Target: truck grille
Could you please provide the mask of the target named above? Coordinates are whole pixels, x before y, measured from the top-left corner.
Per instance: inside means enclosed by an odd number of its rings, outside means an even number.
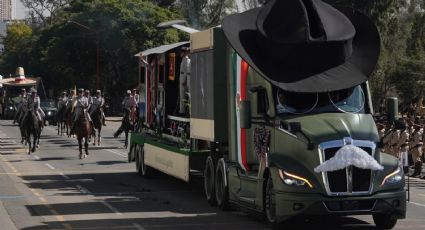
[[[358,168],[351,165],[351,169],[347,168],[336,171],[330,172],[326,172],[328,180],[329,189],[331,193],[347,193],[368,192],[370,188],[371,180],[371,170],[367,170]],[[325,149],[324,153],[325,157],[325,161],[328,160],[334,156],[340,147],[331,148]],[[372,152],[371,148],[360,147],[371,155]],[[351,177],[351,185],[348,184],[350,180],[348,170],[352,170]]]
[[[322,172],[322,175],[327,194],[330,196],[339,196],[362,195],[367,195],[372,192],[374,172],[368,169],[367,170],[355,167],[356,166],[349,166],[347,168],[331,172]],[[319,152],[321,163],[335,156],[336,152],[343,146],[351,144],[364,150],[373,157],[377,145],[373,142],[364,140],[354,140],[349,137],[347,137],[340,140],[335,140],[321,143],[319,146]]]

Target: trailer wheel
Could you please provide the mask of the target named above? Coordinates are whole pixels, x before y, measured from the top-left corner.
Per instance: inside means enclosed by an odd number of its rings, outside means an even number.
[[[137,144],[135,148],[135,159],[136,169],[139,176],[143,176],[143,175],[141,171],[141,165],[140,158],[142,146]]]
[[[221,210],[225,210],[229,209],[229,193],[226,179],[227,177],[226,172],[227,172],[224,160],[222,157],[218,162],[217,165],[216,169],[215,186],[215,193],[216,197],[217,205]]]
[[[151,167],[146,165],[144,160],[145,156],[144,153],[144,148],[142,145],[138,145],[138,151],[136,147],[137,152],[136,157],[136,164],[138,165],[137,170],[138,170],[138,174],[143,177],[148,178],[152,176],[152,169]]]
[[[280,223],[277,219],[276,216],[276,199],[273,182],[273,181],[270,175],[267,179],[264,196],[264,209],[266,221],[274,228],[272,229],[279,229],[281,224]]]
[[[212,206],[216,204],[215,191],[215,170],[213,160],[210,155],[208,157],[205,164],[204,175],[204,188],[206,196],[208,203]]]
[[[378,229],[391,229],[395,226],[397,222],[397,218],[390,214],[373,214],[373,219],[375,224]]]

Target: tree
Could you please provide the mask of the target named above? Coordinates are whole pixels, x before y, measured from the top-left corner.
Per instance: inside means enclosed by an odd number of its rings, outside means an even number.
[[[229,14],[237,11],[237,6],[235,0],[199,0],[195,1],[191,0],[179,0],[175,2],[177,8],[181,9],[182,13],[188,21],[190,26],[199,29],[203,29],[219,25],[224,17]]]
[[[33,46],[33,57],[31,66],[46,79],[44,82],[47,88],[52,88],[56,91],[68,89],[78,83],[79,86],[90,89],[95,89],[96,63],[96,42],[99,37],[102,90],[113,93],[121,93],[131,87],[135,87],[137,83],[138,64],[134,54],[146,49],[161,45],[180,41],[182,36],[178,31],[172,29],[168,30],[157,29],[156,25],[160,22],[182,17],[182,16],[147,1],[131,0],[74,0],[61,14],[63,20],[56,20],[54,24],[43,29],[38,38],[38,42]],[[76,23],[83,25],[88,28],[76,24]],[[77,23],[67,22],[72,21]]]
[[[2,55],[1,64],[1,71],[4,73],[13,73],[16,67],[20,66],[24,66],[28,63],[30,58],[29,53],[31,49],[32,43],[32,36],[33,32],[31,28],[24,23],[19,22],[8,25],[7,29],[6,36],[2,38],[3,42],[4,48]]]
[[[65,7],[69,5],[69,3],[73,0],[21,0],[22,4],[27,8],[30,9],[29,14],[30,17],[33,22],[41,22],[43,26],[44,25],[48,25],[52,23],[61,10]]]

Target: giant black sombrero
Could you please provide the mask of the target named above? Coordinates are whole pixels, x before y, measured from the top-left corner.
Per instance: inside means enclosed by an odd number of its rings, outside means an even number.
[[[380,53],[380,38],[376,27],[370,19],[361,13],[350,10],[344,10],[340,11],[330,5],[319,0],[270,0],[261,7],[238,14],[230,15],[224,19],[222,25],[224,33],[228,41],[242,59],[271,82],[288,91],[299,92],[328,92],[348,88],[365,82],[374,70]]]

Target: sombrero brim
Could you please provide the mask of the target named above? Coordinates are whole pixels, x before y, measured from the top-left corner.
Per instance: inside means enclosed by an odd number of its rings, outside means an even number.
[[[32,86],[36,85],[37,81],[35,79],[27,78],[24,80],[17,82],[16,83],[15,78],[9,78],[5,79],[1,79],[0,82],[1,84],[9,86]]]
[[[360,13],[348,10],[342,11],[351,22],[356,30],[356,34],[353,40],[353,53],[345,62],[341,64],[322,71],[316,72],[305,69],[295,68],[291,68],[291,64],[286,63],[281,58],[285,53],[285,49],[281,49],[282,45],[271,41],[264,42],[264,38],[258,39],[261,35],[258,31],[256,24],[257,17],[260,12],[261,8],[256,8],[243,13],[231,15],[227,17],[223,20],[222,27],[227,40],[240,57],[246,61],[253,69],[274,84],[287,91],[308,93],[313,92],[326,92],[339,90],[349,88],[360,84],[368,80],[375,67],[379,57],[380,51],[380,38],[376,27],[370,19],[364,15]],[[327,60],[329,54],[323,52],[323,60]]]

